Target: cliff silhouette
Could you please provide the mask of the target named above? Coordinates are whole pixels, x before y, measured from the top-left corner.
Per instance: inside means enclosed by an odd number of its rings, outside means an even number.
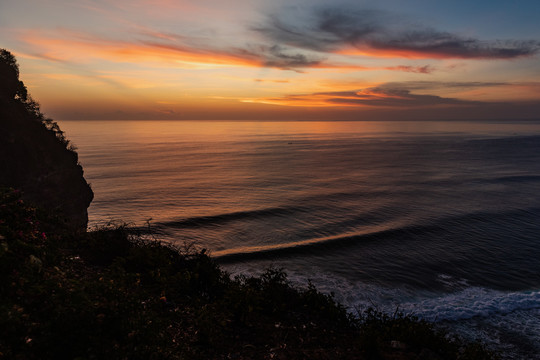
[[[50,211],[62,218],[66,226],[72,229],[85,231],[88,220],[87,209],[93,198],[93,192],[83,176],[83,170],[78,161],[78,155],[74,148],[64,136],[57,123],[42,114],[38,103],[31,98],[23,82],[19,80],[19,68],[15,58],[8,50],[0,49],[0,187],[10,187],[20,191],[24,200]]]

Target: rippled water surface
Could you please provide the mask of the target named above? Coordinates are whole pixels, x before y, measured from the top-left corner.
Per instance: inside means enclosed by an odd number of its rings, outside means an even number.
[[[529,122],[307,122],[65,121],[60,124],[77,147],[86,177],[95,191],[95,199],[89,210],[91,226],[107,220],[123,220],[140,227],[148,220],[160,237],[178,243],[194,241],[207,249],[232,273],[256,273],[269,266],[283,267],[293,281],[303,285],[310,278],[321,290],[334,292],[339,300],[352,308],[366,306],[374,302],[391,312],[398,307],[446,325],[467,336],[480,337],[510,356],[533,356],[540,351],[540,175],[540,123]]]

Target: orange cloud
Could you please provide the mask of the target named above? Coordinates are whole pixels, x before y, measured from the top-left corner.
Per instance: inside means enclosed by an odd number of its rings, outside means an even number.
[[[381,67],[366,66],[347,63],[329,62],[318,59],[277,46],[252,45],[245,48],[230,48],[226,49],[215,47],[202,41],[203,45],[194,46],[190,44],[197,41],[178,35],[165,33],[144,29],[140,33],[152,39],[134,41],[116,40],[64,29],[60,29],[52,33],[29,31],[19,34],[19,39],[31,45],[36,49],[29,57],[40,58],[57,62],[73,62],[86,63],[93,59],[99,59],[123,63],[149,63],[155,66],[163,65],[169,67],[196,69],[228,67],[272,67],[282,69],[295,70],[307,68],[320,69],[328,69],[340,71],[360,71],[381,70],[411,72],[428,74],[435,70],[429,66],[406,66],[402,65]]]
[[[255,82],[264,82],[281,83],[288,83],[291,81],[287,80],[279,80],[263,79],[254,79]]]
[[[346,103],[342,104],[334,103],[330,101],[338,96],[342,99],[353,99],[361,97],[368,98],[367,89],[365,94],[361,94],[361,92],[333,92],[317,93],[298,95],[289,95],[279,98],[268,98],[248,99],[240,100],[245,103],[259,103],[285,106],[308,107],[334,107],[353,106],[357,106],[357,104],[349,103],[351,104]],[[376,95],[372,95],[374,98]]]
[[[391,108],[410,108],[427,107],[454,106],[478,104],[480,102],[462,100],[451,98],[446,98],[434,95],[414,94],[408,90],[399,88],[393,88],[382,86],[357,90],[347,91],[322,92],[309,94],[289,95],[279,98],[263,98],[242,100],[245,102],[253,102],[278,105],[306,107],[368,107]]]
[[[119,40],[113,40],[64,30],[59,34],[50,35],[33,31],[24,33],[20,36],[21,40],[34,46],[37,50],[34,56],[54,61],[59,60],[73,62],[87,62],[94,57],[115,62],[152,63],[163,63],[169,66],[191,68],[214,66],[261,66],[260,59],[232,55],[223,51],[198,49],[187,46],[162,44],[155,42],[131,42]]]
[[[310,108],[315,107],[331,107],[332,105],[326,102],[324,98],[321,98],[317,96],[301,96],[295,95],[297,96],[287,96],[280,98],[263,98],[247,99],[239,100],[244,103],[266,104],[271,105],[290,106],[295,107],[306,107]]]

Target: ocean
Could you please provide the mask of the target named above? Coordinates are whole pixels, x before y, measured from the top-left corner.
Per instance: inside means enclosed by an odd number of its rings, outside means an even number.
[[[78,149],[79,159],[96,196],[89,209],[89,227],[100,226],[111,221],[141,228],[149,227],[157,238],[180,245],[192,244],[205,249],[231,274],[257,274],[269,267],[284,268],[293,284],[305,287],[310,280],[319,290],[330,293],[353,312],[372,306],[392,314],[397,310],[429,320],[468,339],[482,341],[508,358],[540,358],[540,122],[520,121],[442,122],[360,121],[356,122],[234,121],[60,121],[60,126]]]

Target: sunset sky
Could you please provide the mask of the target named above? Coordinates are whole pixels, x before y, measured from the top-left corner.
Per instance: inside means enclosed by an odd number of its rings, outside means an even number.
[[[540,0],[509,1],[489,0],[470,1],[396,0],[365,1],[359,0],[328,1],[310,0],[196,0],[1,0],[0,5],[0,46],[16,54],[21,70],[21,77],[46,114],[56,119],[286,119],[347,120],[408,119],[540,119]]]

